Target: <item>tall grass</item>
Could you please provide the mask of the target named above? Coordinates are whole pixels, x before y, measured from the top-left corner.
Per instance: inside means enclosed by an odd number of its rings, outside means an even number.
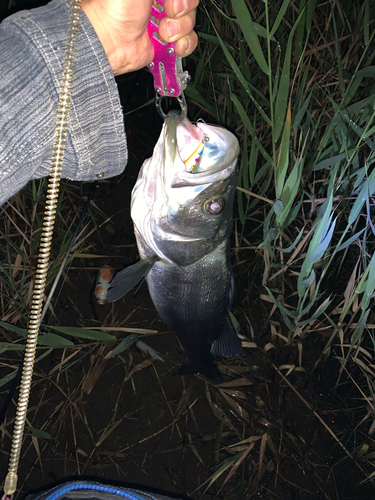
[[[23,341],[26,337],[30,306],[42,224],[43,209],[45,201],[46,179],[34,181],[0,208],[2,225],[0,229],[0,305],[1,313],[0,330],[2,337],[0,344],[0,353],[25,349]],[[82,207],[82,194],[77,192],[64,181],[57,209],[57,223],[46,284],[50,285],[58,272],[77,223],[77,215]],[[75,346],[71,340],[51,332],[52,326],[44,327],[37,343],[45,350],[40,359],[52,352],[52,348],[63,348]],[[86,221],[65,264],[68,268],[74,258],[90,256],[92,244],[86,242],[87,228],[91,223]],[[62,333],[75,337],[80,337],[99,342],[114,340],[115,337],[106,333],[67,327]],[[0,387],[16,376],[15,372],[0,379]],[[56,298],[50,306],[49,313],[51,319],[55,317],[54,307]],[[51,320],[46,320],[44,324],[49,324]],[[58,289],[61,289],[61,282]]]
[[[273,306],[269,314],[270,338],[261,346],[256,335],[246,347],[262,346],[264,355],[278,343],[298,349],[299,365],[275,362],[274,369],[286,385],[294,373],[304,371],[302,356],[304,342],[317,330],[326,341],[314,366],[333,357],[339,362],[339,370],[331,385],[339,386],[343,377],[349,380],[359,404],[352,429],[341,431],[337,438],[346,454],[369,479],[373,477],[375,410],[374,315],[372,311],[375,287],[374,226],[375,174],[374,164],[375,136],[375,77],[374,8],[370,1],[275,0],[201,0],[197,24],[201,42],[189,68],[194,78],[186,91],[190,103],[196,102],[196,111],[189,107],[191,119],[204,116],[234,130],[242,141],[239,190],[236,249],[255,247],[257,255],[262,258],[262,298]],[[250,484],[245,474],[245,462],[254,461],[254,451],[258,453],[258,468],[253,468],[251,486],[255,491],[265,470],[265,450],[269,448],[280,464],[279,442],[287,451],[281,421],[269,419],[270,410],[260,398],[254,407],[246,398],[245,389],[254,382],[244,377],[217,386],[206,385],[207,402],[220,424],[213,457],[217,467],[202,486],[211,488],[216,481],[225,477],[223,485],[237,474],[243,477],[237,483],[242,493]],[[25,334],[41,225],[44,185],[42,181],[14,197],[2,210],[0,234],[0,301],[2,312],[1,332],[4,336],[0,351],[24,349],[20,341]],[[72,188],[62,195],[58,216],[61,226],[54,242],[49,282],[53,280],[69,242],[67,236],[74,226],[78,203]],[[49,333],[41,338],[44,348],[41,358],[52,351],[48,348],[70,346],[80,352],[83,344],[76,345],[61,335],[84,337],[97,343],[114,339],[101,332],[55,327],[59,334]],[[236,426],[230,422],[234,414],[244,430],[235,445],[222,445],[224,425],[236,434]],[[89,255],[90,249],[82,233],[75,249]],[[14,376],[13,372],[0,380],[2,386]],[[248,271],[249,281],[260,274]],[[318,414],[304,401],[308,409],[318,418]],[[242,267],[251,270],[251,263],[245,262]],[[86,354],[91,352],[89,344],[84,344]],[[127,348],[121,342],[116,349]],[[200,455],[191,443],[195,456]]]
[[[360,375],[361,394],[369,411],[361,423],[364,434],[370,436],[373,430],[375,368],[373,364],[375,320],[372,312],[375,284],[374,204],[375,196],[375,83],[374,6],[369,0],[361,2],[302,0],[250,1],[244,0],[202,1],[200,23],[201,53],[193,56],[198,64],[187,95],[198,104],[197,116],[204,110],[222,124],[236,130],[243,144],[238,195],[239,248],[245,246],[243,237],[249,230],[258,235],[255,245],[263,258],[263,286],[279,313],[277,318],[273,309],[272,327],[275,337],[288,344],[303,340],[316,329],[323,329],[327,340],[320,359],[324,358],[334,350],[341,365],[341,373],[357,369]],[[262,222],[254,231],[254,213]]]

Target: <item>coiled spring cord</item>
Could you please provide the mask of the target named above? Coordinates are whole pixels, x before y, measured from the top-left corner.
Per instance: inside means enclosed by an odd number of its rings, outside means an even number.
[[[65,146],[74,71],[76,45],[80,21],[81,9],[80,0],[71,0],[66,50],[65,51],[64,68],[60,92],[58,110],[50,176],[47,191],[47,197],[43,223],[40,247],[33,294],[22,375],[12,440],[8,471],[5,481],[3,499],[11,497],[17,489],[17,474],[30,391],[36,349],[41,317],[45,287],[49,262],[50,250],[54,226]]]

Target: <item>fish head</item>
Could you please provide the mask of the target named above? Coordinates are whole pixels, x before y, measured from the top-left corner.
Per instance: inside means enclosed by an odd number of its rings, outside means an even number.
[[[146,253],[154,253],[167,263],[181,265],[188,265],[198,260],[224,242],[228,237],[231,229],[233,206],[238,174],[236,166],[239,150],[238,140],[232,133],[221,127],[210,125],[200,122],[195,125],[175,112],[170,112],[166,117],[162,132],[154,151],[153,157],[144,163],[132,194],[132,217],[138,232],[149,248]]]

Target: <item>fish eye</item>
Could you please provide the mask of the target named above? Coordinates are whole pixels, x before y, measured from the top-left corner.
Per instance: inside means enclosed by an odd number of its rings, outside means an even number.
[[[217,199],[211,199],[205,202],[204,207],[205,211],[211,215],[218,215],[222,213],[224,209],[224,205],[225,205],[223,200],[219,198],[215,198]]]

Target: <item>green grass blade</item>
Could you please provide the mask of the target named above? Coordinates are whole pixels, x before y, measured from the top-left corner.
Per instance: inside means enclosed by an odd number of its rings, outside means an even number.
[[[25,350],[25,345],[21,344],[16,344],[5,342],[0,342],[0,351],[3,352],[8,350],[12,350],[19,351]]]
[[[38,341],[38,345],[40,345],[48,347],[61,348],[65,348],[69,346],[73,346],[74,344],[73,342],[58,335],[51,333],[48,333],[44,334],[39,334]]]
[[[315,11],[316,4],[316,0],[309,0],[307,5],[306,14],[306,30],[309,32],[311,30],[313,15]]]
[[[45,439],[49,439],[51,438],[50,434],[45,431],[31,427],[26,425],[25,428],[29,430],[34,437]]]
[[[313,95],[313,89],[309,94],[303,105],[300,108],[296,115],[293,123],[292,128],[295,131],[299,127],[301,122],[305,115],[308,107],[310,103],[312,95]]]
[[[290,32],[283,67],[275,105],[275,112],[273,132],[273,140],[276,144],[284,125],[286,111],[289,92],[290,73],[291,65],[291,56],[293,37],[296,29],[304,13],[304,9],[302,10]]]
[[[361,303],[361,309],[364,311],[368,308],[370,300],[371,295],[374,293],[375,287],[375,253],[374,253],[368,266],[369,268],[370,269],[363,296]]]
[[[255,180],[255,176],[257,164],[258,150],[258,149],[257,145],[255,141],[252,141],[251,146],[249,162],[249,170],[248,168],[249,174],[249,179],[251,187],[254,184]]]
[[[227,60],[238,80],[253,103],[265,122],[269,124],[271,123],[271,121],[257,101],[254,97],[250,87],[248,83],[244,77],[234,58],[229,52],[222,40],[213,23],[211,19],[212,25]]]
[[[278,9],[278,13],[274,23],[270,32],[270,36],[273,37],[275,34],[281,22],[284,18],[284,15],[290,3],[290,0],[283,0],[282,6]]]
[[[250,13],[246,5],[244,0],[231,0],[232,6],[243,34],[248,44],[250,49],[263,72],[267,75],[269,74],[269,68],[265,58],[257,35],[253,26],[253,21]]]
[[[340,49],[339,36],[337,30],[336,19],[334,10],[334,6],[332,2],[330,2],[332,13],[331,19],[332,21],[334,38],[335,42],[336,57],[338,74],[339,85],[340,91],[342,96],[344,96],[345,91],[344,86],[344,82],[342,64],[342,59]]]
[[[277,250],[283,253],[290,253],[295,247],[300,240],[303,234],[304,228],[302,228],[299,233],[297,237],[293,243],[289,246],[286,248],[276,247],[276,251]]]
[[[285,123],[284,130],[279,152],[277,164],[275,169],[276,185],[276,198],[279,199],[284,188],[284,183],[288,168],[289,164],[289,146],[290,140],[291,118],[291,110],[289,105]]]
[[[305,11],[306,0],[300,0],[299,8],[299,12],[303,12],[303,14],[300,22],[299,22],[296,34],[296,57],[298,61],[301,57],[303,49],[303,40],[305,33],[305,29],[306,9]]]
[[[26,338],[27,334],[27,329],[18,327],[14,325],[1,321],[0,322],[0,326],[6,329],[6,330],[11,331],[18,334],[19,335],[24,338]]]
[[[193,89],[197,83],[201,80],[202,74],[205,67],[206,56],[207,50],[207,43],[204,48],[200,58],[199,58],[195,73],[194,80],[192,83]]]
[[[126,350],[132,345],[136,342],[138,341],[138,335],[136,334],[130,334],[121,341],[111,352],[111,357],[113,357],[121,353]]]
[[[211,114],[211,115],[216,117],[216,111],[213,105],[208,102],[201,94],[196,88],[191,85],[188,85],[184,92],[186,96],[187,97],[195,101],[202,106],[205,110]]]
[[[252,138],[255,142],[261,153],[267,162],[273,165],[273,160],[267,152],[257,137],[256,132],[249,118],[249,117],[241,103],[235,94],[231,94],[230,97],[236,108],[240,116],[240,117]]]
[[[375,193],[375,170],[373,170],[371,174],[364,184],[353,205],[352,206],[348,219],[349,224],[353,224],[358,217],[366,200]]]
[[[72,336],[91,340],[100,341],[111,341],[116,340],[116,337],[110,334],[100,331],[87,329],[76,327],[64,327],[52,326],[50,325],[49,327],[61,333]]]
[[[314,269],[312,269],[309,277],[301,281],[300,280],[299,286],[303,287],[304,288],[310,288],[315,279],[315,273]]]
[[[351,245],[354,241],[358,239],[360,235],[364,232],[366,228],[363,228],[363,229],[359,231],[342,244],[338,247],[337,247],[335,251],[338,252],[346,248]]]
[[[66,347],[74,345],[74,343],[57,335],[50,333],[44,334],[39,334],[37,344],[40,345],[50,347]],[[28,329],[18,327],[14,325],[1,321],[0,322],[0,326],[19,335],[23,338],[26,338],[28,333]]]
[[[300,185],[301,176],[301,172],[303,164],[303,160],[297,159],[292,170],[285,183],[283,191],[280,196],[281,201],[283,205],[283,210],[276,218],[276,223],[279,228],[285,227],[285,220],[289,219],[290,211],[292,205],[298,193]]]
[[[369,4],[369,0],[365,0],[364,24],[363,34],[364,38],[364,42],[366,46],[367,45],[369,44],[369,37],[370,15],[369,16],[370,9]]]
[[[329,230],[322,241],[316,247],[311,253],[310,258],[310,262],[313,264],[319,261],[323,256],[323,255],[331,241],[332,237],[335,227],[337,220],[337,216],[332,223],[332,224]]]
[[[333,191],[334,181],[336,178],[336,171],[332,172],[327,194],[326,207],[323,216],[317,225],[313,236],[310,242],[308,250],[300,271],[297,284],[300,298],[304,295],[306,290],[299,284],[311,275],[312,265],[310,258],[312,253],[321,242],[327,233],[332,219]]]
[[[339,164],[342,160],[346,160],[349,158],[348,157],[347,153],[343,153],[338,155],[332,156],[317,163],[314,167],[314,171],[322,170],[323,169],[334,166],[335,164]],[[356,150],[352,149],[349,151],[349,155],[350,154]]]

